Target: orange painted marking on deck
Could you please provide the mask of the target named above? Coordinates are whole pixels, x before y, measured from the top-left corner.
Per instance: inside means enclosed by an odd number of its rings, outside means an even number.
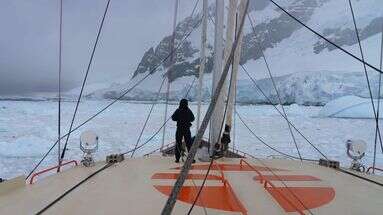
[[[156,173],[150,178],[153,179],[177,179],[179,175],[179,173]],[[205,174],[188,174],[187,179],[202,180],[205,178]],[[207,180],[221,180],[223,179],[219,176],[215,175],[210,175],[210,173],[207,177]]]
[[[217,164],[219,167],[219,169],[216,165],[212,166],[211,169],[212,170],[219,170],[220,167],[221,170],[224,171],[255,171],[248,166],[242,166],[238,164]],[[207,170],[209,166],[208,164],[200,164],[198,165],[194,165],[190,168],[193,170]],[[270,171],[268,168],[259,166],[255,166],[253,165],[254,168],[259,171]],[[269,168],[273,171],[285,171],[287,170],[273,168]],[[177,168],[172,168],[178,170],[182,167],[175,167]]]
[[[225,186],[204,186],[203,190],[200,195],[196,205],[203,207],[217,209],[230,212],[239,212],[247,215],[247,211],[231,186],[229,181],[224,178],[223,171],[237,171],[237,173],[254,171],[262,175],[254,176],[252,180],[259,181],[262,176],[262,184],[254,183],[254,186],[264,186],[265,192],[270,194],[285,212],[297,212],[303,214],[305,210],[320,207],[332,201],[335,196],[335,190],[330,187],[275,187],[271,181],[321,181],[321,179],[310,175],[265,175],[259,171],[271,171],[289,171],[283,169],[269,168],[247,164],[248,165],[215,163],[211,168],[213,170],[219,170],[222,175],[208,175],[207,180],[222,180]],[[200,186],[183,186],[177,199],[186,203],[192,204],[199,190]],[[151,177],[154,179],[177,180],[179,173],[165,173],[156,173]],[[170,195],[173,186],[154,185],[155,189],[166,195]],[[186,179],[204,180],[205,174],[200,174],[190,173]],[[192,170],[208,170],[208,164],[198,164],[191,167]],[[172,169],[180,169],[180,166]]]
[[[263,179],[265,179],[271,181],[322,181],[318,178],[313,176],[307,175],[263,175]],[[260,179],[260,177],[258,176],[254,176],[253,179],[257,181],[261,180]]]
[[[286,212],[297,212],[297,210],[282,197],[282,195],[295,205],[298,209],[302,210],[306,210],[306,206],[309,209],[317,208],[330,202],[334,199],[335,195],[335,190],[330,187],[288,187],[290,188],[282,187],[273,188],[268,186],[266,189]],[[299,200],[296,198],[298,196]]]
[[[197,206],[212,208],[226,211],[231,212],[239,212],[243,214],[247,214],[246,210],[243,205],[239,202],[234,199],[237,198],[233,195],[232,191],[225,186],[205,186],[202,191],[196,203]],[[183,186],[178,196],[178,200],[191,204],[193,203],[195,199],[200,188],[199,186]],[[163,186],[155,185],[154,187],[159,191],[165,195],[169,196],[172,190],[173,186]]]

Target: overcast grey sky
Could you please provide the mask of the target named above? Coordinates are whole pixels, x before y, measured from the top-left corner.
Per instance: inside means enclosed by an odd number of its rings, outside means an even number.
[[[0,11],[0,94],[14,94],[41,91],[52,91],[57,89],[58,61],[59,0],[2,0]],[[111,82],[125,78],[129,79],[139,60],[147,49],[157,44],[163,36],[171,34],[174,0],[112,0],[91,71],[89,77],[89,83],[96,82]],[[76,86],[81,82],[90,56],[91,51],[107,0],[63,0],[63,78],[64,88],[68,89]],[[179,20],[189,14],[195,2],[194,0],[181,0]]]

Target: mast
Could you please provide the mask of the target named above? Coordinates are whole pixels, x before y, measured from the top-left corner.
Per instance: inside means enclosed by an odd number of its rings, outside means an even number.
[[[171,84],[170,79],[170,74],[173,64],[174,64],[175,46],[176,28],[177,20],[178,8],[179,0],[175,0],[175,5],[173,21],[173,30],[171,44],[171,50],[170,48],[171,53],[170,64],[168,70],[166,74],[167,81],[166,100],[164,118],[164,123],[162,139],[161,150],[162,151],[164,145],[166,132],[166,125],[168,108],[168,104],[170,87]]]
[[[373,160],[372,173],[375,174],[376,160],[377,144],[378,138],[379,120],[376,123],[375,133],[374,150]],[[380,115],[380,109],[381,91],[382,77],[382,73],[379,73],[379,75],[378,82],[379,80],[377,99],[377,118],[379,119]],[[380,70],[382,70],[383,62],[383,26],[382,24],[381,37],[381,41],[380,66]]]
[[[58,141],[58,165],[60,165],[62,161],[61,156],[61,83],[62,63],[62,23],[63,1],[61,0],[59,0],[59,56],[58,63],[59,61],[58,68]],[[56,172],[60,172],[60,167],[58,167]]]
[[[215,29],[214,52],[214,60],[213,75],[212,92],[214,92],[218,85],[221,76],[223,71],[222,64],[223,66],[223,30],[224,24],[223,26],[224,14],[224,0],[216,0],[215,17]],[[224,117],[224,94],[221,92],[211,118],[210,137],[210,154],[212,154],[214,150],[214,146],[216,143],[220,143],[220,131],[222,120]],[[227,87],[222,87],[223,91]]]
[[[230,54],[230,49],[232,46],[235,28],[236,20],[236,18],[237,0],[231,0],[229,6],[228,14],[227,19],[226,41],[225,50],[225,56],[224,58],[226,62]],[[227,95],[228,103],[229,101],[228,108],[226,118],[226,125],[229,125],[231,129],[232,120],[233,102],[234,92],[236,88],[236,73],[234,73],[234,65],[233,63],[232,69],[232,73],[233,73],[230,85],[230,90],[229,88],[230,94],[231,95]],[[238,58],[234,57],[234,61],[233,62]],[[238,49],[237,47],[236,51],[236,53]]]
[[[237,90],[237,77],[241,51],[243,35],[243,31],[238,37],[238,44],[235,51],[233,62],[232,73],[233,73],[230,86],[230,91],[229,89],[230,95],[228,95],[228,108],[226,118],[226,124],[228,127],[230,132],[232,126],[233,116],[233,112],[235,103],[235,99]],[[238,7],[238,20],[242,20],[242,18],[245,14],[245,1],[241,1]],[[233,13],[233,20],[231,20],[230,24],[234,25],[236,21],[234,20],[235,15]],[[239,29],[235,29],[237,35],[238,32],[239,34]]]
[[[196,130],[197,132],[200,124],[200,122],[202,100],[202,99],[203,77],[205,68],[206,60],[205,52],[206,52],[207,32],[207,28],[208,8],[208,0],[203,0],[203,7],[202,26],[201,41],[200,62],[199,74],[198,91],[198,96],[197,117],[196,126]]]
[[[236,22],[236,14],[237,0],[230,0],[229,3],[228,13],[227,17],[226,32],[226,40],[224,56],[224,60],[225,62],[227,61],[230,54],[231,49],[233,42],[235,22]]]

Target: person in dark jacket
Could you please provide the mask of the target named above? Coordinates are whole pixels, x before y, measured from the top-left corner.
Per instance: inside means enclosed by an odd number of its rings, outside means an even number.
[[[182,148],[182,139],[184,138],[185,143],[188,150],[189,151],[191,147],[192,143],[190,128],[192,126],[191,122],[193,122],[195,118],[194,115],[188,106],[188,100],[183,98],[180,102],[179,107],[173,114],[172,116],[172,120],[177,122],[176,138],[175,153],[176,163],[178,163],[181,156]]]

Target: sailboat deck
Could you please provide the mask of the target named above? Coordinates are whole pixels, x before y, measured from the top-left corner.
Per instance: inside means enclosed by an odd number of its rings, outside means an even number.
[[[241,159],[231,158],[224,158],[217,161],[214,165],[199,200],[191,214],[275,214],[295,213],[300,210],[305,214],[309,214],[308,208],[313,214],[380,214],[383,209],[383,188],[377,185],[359,179],[338,171],[307,162],[302,163],[298,161],[277,159],[259,161],[252,159],[247,159],[240,165]],[[172,158],[155,156],[129,159],[114,165],[96,175],[67,195],[47,210],[45,214],[117,214],[121,212],[131,214],[159,214],[165,203],[179,171],[180,164],[175,164]],[[0,184],[0,214],[33,214],[39,211],[67,190],[105,164],[99,162],[96,166],[89,168],[78,166],[57,174],[40,179],[31,185],[23,183],[17,187],[9,181],[4,184]],[[202,182],[208,163],[196,163],[190,172],[179,197],[173,214],[186,214],[189,209],[197,191]],[[259,182],[259,176],[272,183],[274,187]],[[374,180],[383,181],[382,177],[374,176]],[[11,190],[6,191],[7,186],[13,186]],[[223,177],[228,182],[224,186]],[[249,163],[252,167],[247,166],[245,162]],[[254,171],[254,167],[261,175]],[[265,168],[264,164],[272,170]]]

